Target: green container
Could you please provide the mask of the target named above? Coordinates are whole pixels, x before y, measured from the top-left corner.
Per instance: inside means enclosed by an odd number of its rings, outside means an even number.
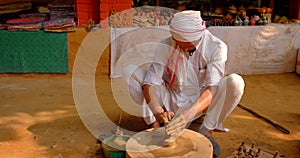
[[[126,156],[126,144],[128,140],[131,137],[122,135],[123,136],[111,136],[103,140],[102,145],[103,152],[105,157],[108,158],[125,158]]]

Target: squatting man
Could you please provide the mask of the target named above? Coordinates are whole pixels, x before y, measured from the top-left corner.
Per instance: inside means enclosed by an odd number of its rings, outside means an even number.
[[[212,137],[212,131],[229,131],[222,126],[224,121],[238,104],[244,92],[244,81],[241,76],[234,74],[225,75],[225,63],[227,59],[227,45],[222,41],[207,30],[205,23],[201,17],[200,11],[183,11],[175,14],[170,23],[170,30],[171,36],[162,40],[156,49],[153,61],[147,70],[137,69],[131,77],[130,86],[133,90],[131,96],[136,100],[134,97],[142,97],[146,105],[143,109],[143,116],[146,123],[154,128],[162,126],[166,126],[166,133],[170,135],[175,134],[182,133],[183,129],[191,122],[205,113],[205,117],[199,131],[203,135],[209,139],[213,146],[213,157],[219,156],[221,151],[219,146]]]

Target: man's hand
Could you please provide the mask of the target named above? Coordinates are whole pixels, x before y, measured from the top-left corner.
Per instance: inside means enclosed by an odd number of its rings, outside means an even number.
[[[169,135],[177,135],[175,136],[182,134],[182,133],[186,126],[188,121],[187,122],[183,114],[180,114],[176,116],[175,115],[174,119],[169,122],[166,126],[166,134]]]
[[[167,112],[158,113],[154,115],[156,119],[156,121],[160,123],[161,124],[165,124],[169,123],[170,119],[171,121],[174,116],[174,113],[169,111],[165,111]]]

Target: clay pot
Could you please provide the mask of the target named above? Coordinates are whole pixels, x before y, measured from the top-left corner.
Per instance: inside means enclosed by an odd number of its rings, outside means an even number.
[[[228,7],[229,10],[233,10],[237,11],[237,8],[233,5],[232,5]]]
[[[215,13],[218,15],[222,15],[223,14],[223,10],[219,7],[218,6],[215,10]]]
[[[246,16],[243,23],[244,23],[245,26],[248,26],[249,22],[249,18]]]
[[[257,15],[254,15],[253,17],[255,21],[257,21],[261,18]]]
[[[259,12],[262,14],[265,14],[266,12],[266,8],[260,8]]]
[[[247,15],[246,12],[247,11],[242,11],[241,14],[242,17],[245,17]]]
[[[240,22],[238,18],[235,18],[234,21],[234,26],[239,26]]]
[[[272,12],[272,8],[266,8],[266,13],[271,13]]]
[[[261,17],[256,23],[258,25],[263,25],[263,21]]]
[[[225,14],[224,20],[229,22],[232,21],[233,18],[232,15],[228,14],[226,16]]]
[[[242,5],[237,9],[240,11],[245,11],[247,9]]]
[[[236,14],[237,12],[237,8],[233,5],[232,5],[228,7],[228,12],[232,14]]]
[[[267,25],[268,23],[268,21],[266,17],[263,17],[263,25]]]
[[[252,17],[249,21],[250,25],[253,26],[254,26],[256,22],[254,18]]]

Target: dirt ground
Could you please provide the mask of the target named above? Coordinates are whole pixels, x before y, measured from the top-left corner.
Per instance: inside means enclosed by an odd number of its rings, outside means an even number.
[[[72,90],[72,74],[4,74],[0,75],[0,158],[15,158],[49,157],[53,158],[72,157],[103,157],[97,140],[86,128],[78,115],[74,101]],[[273,126],[238,107],[233,112],[225,122],[225,126],[231,130],[227,133],[214,133],[214,137],[221,147],[222,151],[221,158],[225,158],[238,148],[241,142],[254,143],[263,149],[274,151],[278,151],[283,156],[289,158],[298,158],[300,154],[300,77],[293,73],[279,74],[245,75],[243,77],[246,83],[245,92],[240,104],[248,107],[285,127],[292,132],[289,134],[284,134]],[[96,89],[99,101],[105,110],[106,115],[114,122],[117,122],[120,109],[117,105],[112,94],[108,68],[109,53],[104,53],[99,65],[102,69],[97,71],[96,78]],[[122,127],[127,129],[139,131],[147,128],[142,119],[124,114],[122,121]],[[197,129],[199,123],[193,123],[190,129]],[[68,49],[72,51],[77,50],[76,46]],[[69,59],[71,63],[75,59]]]

